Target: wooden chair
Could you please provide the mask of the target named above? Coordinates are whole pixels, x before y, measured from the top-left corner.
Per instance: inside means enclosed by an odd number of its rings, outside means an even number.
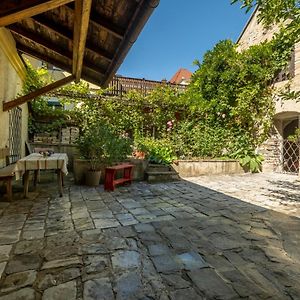
[[[1,181],[5,182],[8,200],[11,201],[12,199],[12,182],[13,178],[15,175],[15,164],[11,163],[11,159],[12,159],[9,152],[9,148],[0,148],[0,160],[1,164],[0,171],[0,181]]]

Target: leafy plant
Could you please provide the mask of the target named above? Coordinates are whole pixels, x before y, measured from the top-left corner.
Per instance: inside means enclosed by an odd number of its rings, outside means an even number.
[[[84,132],[80,136],[77,142],[80,152],[82,156],[90,161],[90,170],[95,171],[101,169],[102,164],[110,165],[114,162],[121,161],[127,157],[127,155],[131,153],[130,141],[126,138],[119,136],[113,132],[113,128],[109,125],[102,121],[98,121],[90,126],[85,128]]]
[[[242,167],[246,168],[248,170],[253,173],[261,172],[262,168],[262,163],[264,160],[263,156],[259,154],[254,153],[254,151],[244,150],[240,149],[231,155],[232,158],[238,159]]]
[[[146,150],[146,156],[151,163],[164,164],[171,164],[174,160],[178,159],[177,158],[173,151],[172,146],[168,140],[164,139],[158,139],[147,138],[140,140],[140,142],[141,148]]]
[[[289,142],[293,142],[295,143],[299,142],[300,138],[300,128],[298,128],[294,131],[296,132],[292,135],[289,135],[287,138],[287,140],[291,141]]]

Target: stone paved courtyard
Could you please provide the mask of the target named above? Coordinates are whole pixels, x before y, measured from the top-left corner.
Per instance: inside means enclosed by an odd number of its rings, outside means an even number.
[[[257,185],[257,181],[262,181],[262,177],[253,177],[252,189],[248,176],[242,177],[233,177],[232,181],[220,177],[214,179],[200,178],[171,183],[150,185],[146,183],[135,183],[128,187],[121,187],[110,193],[104,192],[102,188],[90,188],[66,184],[64,198],[57,197],[56,184],[44,183],[40,184],[37,192],[30,192],[30,199],[25,200],[16,194],[12,203],[0,201],[0,300],[15,299],[59,299],[63,300],[82,299],[120,300],[141,299],[176,300],[185,299],[300,299],[300,218],[257,205],[271,185],[265,186]],[[289,177],[278,180],[277,191],[292,185],[299,186]],[[293,189],[293,193],[285,194],[294,204],[300,201],[300,191]],[[250,199],[243,201],[227,193],[237,193],[239,179],[241,184],[241,197]],[[265,184],[275,179],[264,175]],[[256,204],[251,203],[251,196]],[[214,185],[209,188],[204,185]]]

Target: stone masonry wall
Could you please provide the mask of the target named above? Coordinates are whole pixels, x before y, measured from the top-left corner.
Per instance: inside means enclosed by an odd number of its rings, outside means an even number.
[[[259,153],[263,155],[265,160],[263,162],[262,168],[263,172],[280,172],[282,163],[281,162],[281,154],[282,142],[282,138],[278,131],[277,131],[275,127],[274,127],[268,140],[262,144],[259,148]]]
[[[274,97],[275,110],[274,127],[270,134],[270,138],[259,147],[259,152],[264,155],[265,160],[263,164],[263,171],[266,172],[281,171],[281,158],[282,138],[281,134],[283,130],[282,123],[279,119],[283,120],[281,116],[286,113],[300,114],[300,103],[293,100],[283,100],[278,97]],[[278,32],[278,27],[275,26],[269,29],[265,29],[262,24],[258,22],[258,11],[255,11],[249,20],[246,26],[238,40],[238,49],[241,51],[246,49],[253,45],[259,44],[264,41],[269,40],[273,37],[274,33]],[[297,43],[294,48],[295,54],[295,77],[290,81],[282,81],[275,84],[275,89],[280,90],[284,88],[288,84],[290,84],[290,89],[296,91],[300,91],[300,43]]]

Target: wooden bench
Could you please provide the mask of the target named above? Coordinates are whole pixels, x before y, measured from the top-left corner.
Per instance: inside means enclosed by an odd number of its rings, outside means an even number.
[[[15,175],[15,164],[8,164],[11,162],[10,157],[9,148],[1,148],[0,151],[0,159],[2,167],[0,169],[0,181],[2,181],[6,183],[6,188],[8,200],[11,201],[12,199],[12,182],[13,178]]]
[[[132,169],[134,165],[130,164],[122,164],[114,166],[105,168],[105,176],[104,189],[108,191],[114,191],[115,186],[119,184],[127,183],[131,183],[132,179]],[[115,178],[116,175],[118,171],[123,171],[122,176],[121,178]]]

